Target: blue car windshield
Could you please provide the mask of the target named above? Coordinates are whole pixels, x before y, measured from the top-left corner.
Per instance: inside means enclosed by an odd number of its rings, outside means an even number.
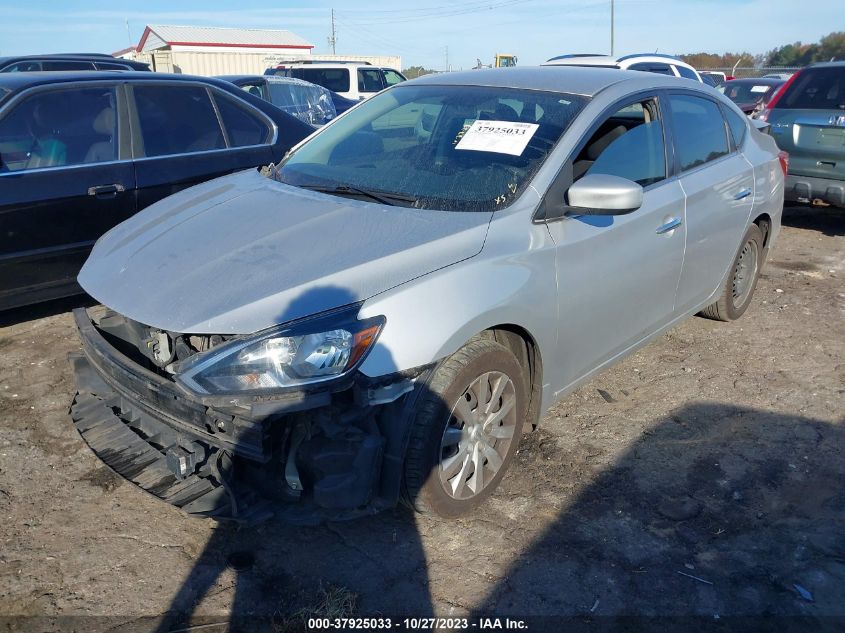
[[[384,202],[420,208],[460,211],[489,211],[507,207],[525,188],[559,139],[586,103],[586,97],[552,92],[480,86],[402,85],[379,94],[358,105],[294,151],[279,167],[275,177],[284,183],[340,195],[361,195]]]

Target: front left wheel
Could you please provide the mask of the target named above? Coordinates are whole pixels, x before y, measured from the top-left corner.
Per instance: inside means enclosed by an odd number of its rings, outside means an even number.
[[[404,469],[403,494],[405,502],[420,512],[453,518],[470,512],[489,496],[503,477],[519,443],[527,409],[527,390],[524,370],[509,349],[493,340],[480,338],[472,340],[438,366],[417,402]]]

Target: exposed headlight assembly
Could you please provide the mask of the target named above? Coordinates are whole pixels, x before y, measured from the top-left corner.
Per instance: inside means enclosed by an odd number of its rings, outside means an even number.
[[[358,306],[351,309],[336,311],[267,330],[251,336],[234,339],[207,352],[197,354],[174,367],[176,381],[191,391],[200,394],[258,394],[327,381],[351,372],[361,361],[374,344],[384,323],[383,316],[360,321],[356,318]]]

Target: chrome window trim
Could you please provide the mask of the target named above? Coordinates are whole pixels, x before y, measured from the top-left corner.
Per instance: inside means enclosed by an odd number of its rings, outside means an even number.
[[[20,176],[26,174],[41,173],[41,172],[73,169],[99,167],[110,165],[115,165],[127,163],[131,163],[133,159],[122,159],[118,160],[86,163],[82,163],[71,165],[65,165],[28,169],[24,169],[16,171],[0,172],[0,178],[14,176]]]

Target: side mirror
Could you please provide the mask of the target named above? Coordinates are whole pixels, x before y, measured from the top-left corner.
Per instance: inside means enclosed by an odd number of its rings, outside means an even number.
[[[634,211],[642,206],[643,198],[643,187],[630,180],[616,176],[601,174],[591,174],[583,177],[572,185],[568,190],[567,194],[570,211],[584,215],[623,215]]]

